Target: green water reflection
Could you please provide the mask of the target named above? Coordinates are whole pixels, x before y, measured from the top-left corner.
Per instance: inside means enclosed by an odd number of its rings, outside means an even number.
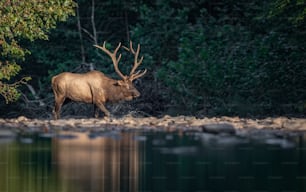
[[[9,140],[0,139],[0,192],[18,192],[22,191],[35,192],[66,192],[134,191],[226,191],[306,191],[306,146],[303,138],[298,136],[295,140],[295,146],[285,149],[275,145],[245,142],[236,144],[230,143],[220,144],[203,142],[203,139],[196,134],[188,134],[157,132],[112,132],[100,135],[94,135],[87,133],[70,133],[64,132],[58,137],[42,137],[38,135],[25,135]]]

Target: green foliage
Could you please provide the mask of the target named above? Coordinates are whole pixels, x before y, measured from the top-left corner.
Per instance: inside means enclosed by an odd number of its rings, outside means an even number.
[[[157,70],[157,77],[165,83],[170,89],[169,91],[161,90],[176,113],[187,113],[192,114],[196,112],[214,114],[234,114],[241,115],[273,113],[289,113],[293,111],[301,111],[300,104],[306,101],[306,93],[303,87],[306,81],[305,56],[302,43],[305,38],[300,35],[301,29],[294,31],[286,29],[286,22],[290,26],[286,17],[264,19],[267,3],[260,4],[251,2],[247,4],[240,1],[229,3],[211,4],[210,10],[203,8],[198,11],[196,22],[186,22],[194,20],[190,16],[194,6],[186,7],[180,12],[178,8],[171,7],[171,3],[163,3],[151,8],[144,6],[142,15],[143,21],[134,28],[134,34],[148,44],[150,50],[155,50],[152,62],[159,66]],[[269,23],[276,21],[284,24],[275,27]],[[172,16],[180,13],[184,13],[178,20]],[[172,30],[163,30],[167,26]],[[238,17],[243,14],[247,17]]]
[[[87,63],[93,63],[97,69],[117,79],[111,60],[107,55],[92,46],[96,43],[101,44],[106,40],[111,51],[120,42],[127,46],[129,40],[141,44],[141,55],[145,56],[141,68],[148,68],[148,73],[140,81],[142,97],[140,102],[150,106],[145,108],[149,114],[161,114],[171,111],[175,114],[248,115],[301,113],[306,111],[306,96],[305,85],[306,81],[305,22],[305,0],[278,0],[256,1],[232,0],[224,1],[204,0],[178,1],[172,0],[136,1],[95,1],[94,13],[96,34],[96,40],[93,33],[92,10],[92,1],[78,0],[83,39],[81,47],[80,34],[77,28],[77,18],[70,18],[67,22],[63,23],[49,35],[49,41],[37,41],[37,43],[22,42],[22,46],[18,44],[24,35],[3,38],[6,42],[1,44],[2,57],[12,63],[24,58],[26,51],[20,47],[27,47],[33,53],[27,56],[27,62],[33,65],[24,65],[23,69],[34,77],[43,93],[51,93],[50,79],[53,75],[65,71],[84,72],[78,69],[84,58]],[[122,58],[119,65],[123,73],[128,73],[132,64],[133,57],[122,49]],[[11,73],[19,73],[15,64],[14,67],[5,68],[6,75],[0,73],[1,78]],[[3,26],[0,30],[0,38],[12,29]],[[46,15],[55,14],[57,9],[48,10]],[[34,7],[33,14],[41,14],[37,10],[42,8]],[[27,39],[33,40],[38,38],[28,36]],[[39,39],[46,39],[42,34]],[[82,45],[85,53],[81,54]],[[36,29],[35,34],[41,34]],[[70,13],[65,10],[61,13]],[[52,16],[60,21],[59,17]],[[2,67],[7,63],[3,61]],[[41,32],[46,32],[45,27]],[[38,25],[42,22],[37,20]]]
[[[305,24],[306,10],[306,1],[304,0],[277,0],[272,3],[273,8],[270,10],[269,15],[270,18],[279,17],[285,17],[287,21],[288,21],[296,26],[304,25]]]
[[[9,63],[7,60],[5,63],[1,63],[0,61],[0,79],[3,79],[10,80],[12,76],[13,76],[17,75],[20,70],[21,70],[21,67],[14,62],[13,63]]]
[[[170,5],[173,1],[160,0],[152,7],[145,4],[140,7],[140,11],[139,22],[132,28],[131,33],[132,39],[136,39],[140,41],[142,46],[142,50],[145,54],[146,62],[148,62],[150,67],[154,67],[153,63],[159,65],[164,61],[162,60],[175,59],[177,56],[177,43],[179,39],[181,33],[187,25],[187,18],[188,10],[185,8],[176,8]],[[150,59],[154,57],[154,61]]]
[[[6,99],[6,103],[17,100],[19,94],[17,88],[19,85],[24,83],[30,78],[24,78],[12,84],[5,82],[5,80],[11,80],[11,78],[18,74],[21,68],[16,62],[17,61],[24,60],[26,54],[31,53],[20,45],[21,39],[26,39],[32,41],[36,39],[48,39],[48,34],[49,30],[55,27],[57,22],[66,20],[69,15],[73,15],[74,11],[73,9],[75,5],[72,0],[57,0],[45,1],[31,0],[27,1],[19,0],[8,0],[0,2],[0,46],[0,80],[1,88],[0,94]]]
[[[21,85],[24,84],[32,78],[29,77],[25,77],[20,80],[12,84],[10,84],[4,83],[0,81],[0,93],[5,99],[6,103],[17,101],[20,95],[20,93],[17,88]]]

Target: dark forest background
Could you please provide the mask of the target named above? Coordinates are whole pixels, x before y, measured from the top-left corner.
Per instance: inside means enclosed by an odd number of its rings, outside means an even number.
[[[305,22],[306,8],[304,0],[251,0],[247,1],[243,0],[154,0],[150,1],[134,0],[125,1],[117,0],[99,1],[77,0],[76,16],[58,24],[56,29],[50,31],[48,41],[42,40],[31,42],[24,41],[21,44],[30,50],[31,54],[21,63],[22,70],[19,76],[32,76],[28,86],[20,86],[21,96],[17,102],[6,104],[4,99],[0,97],[0,117],[15,117],[22,115],[33,118],[50,118],[54,100],[50,82],[51,77],[63,71],[84,72],[93,67],[117,79],[111,60],[104,53],[92,46],[95,44],[102,44],[105,40],[114,48],[120,42],[127,45],[130,40],[141,45],[141,54],[145,58],[140,68],[148,70],[147,74],[135,82],[137,89],[142,93],[141,97],[133,101],[107,106],[114,115],[129,114],[137,116],[185,115],[206,116],[228,115],[233,116],[268,116],[285,115],[304,116],[306,112],[306,45]],[[71,103],[62,108],[62,115],[92,116],[94,108],[90,105]],[[132,66],[133,58],[124,54],[118,66],[126,73]]]

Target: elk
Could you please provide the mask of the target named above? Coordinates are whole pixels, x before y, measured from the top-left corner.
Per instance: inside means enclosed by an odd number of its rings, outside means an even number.
[[[134,80],[143,76],[147,71],[147,70],[135,72],[135,71],[143,61],[143,56],[139,59],[140,46],[139,43],[136,52],[134,49],[131,40],[129,48],[122,46],[124,48],[134,55],[134,63],[129,75],[123,75],[119,69],[118,64],[121,58],[121,54],[117,57],[117,53],[121,46],[120,42],[113,52],[107,49],[104,40],[103,46],[93,45],[97,48],[101,50],[109,56],[113,63],[115,71],[122,80],[117,80],[106,76],[104,73],[95,70],[80,74],[68,72],[64,72],[52,77],[52,87],[55,99],[55,103],[53,113],[54,119],[60,119],[60,111],[63,104],[66,99],[74,101],[94,104],[95,108],[95,117],[97,118],[99,113],[99,109],[104,112],[105,116],[110,116],[110,112],[106,108],[104,103],[108,102],[129,101],[140,96],[139,91],[134,87],[133,82]]]

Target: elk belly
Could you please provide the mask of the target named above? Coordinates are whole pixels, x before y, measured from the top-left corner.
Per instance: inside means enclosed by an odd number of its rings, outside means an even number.
[[[87,86],[81,86],[82,84],[77,85],[79,86],[69,86],[69,88],[66,94],[67,94],[66,97],[74,101],[79,102],[92,103],[93,101],[93,96],[91,89]]]

